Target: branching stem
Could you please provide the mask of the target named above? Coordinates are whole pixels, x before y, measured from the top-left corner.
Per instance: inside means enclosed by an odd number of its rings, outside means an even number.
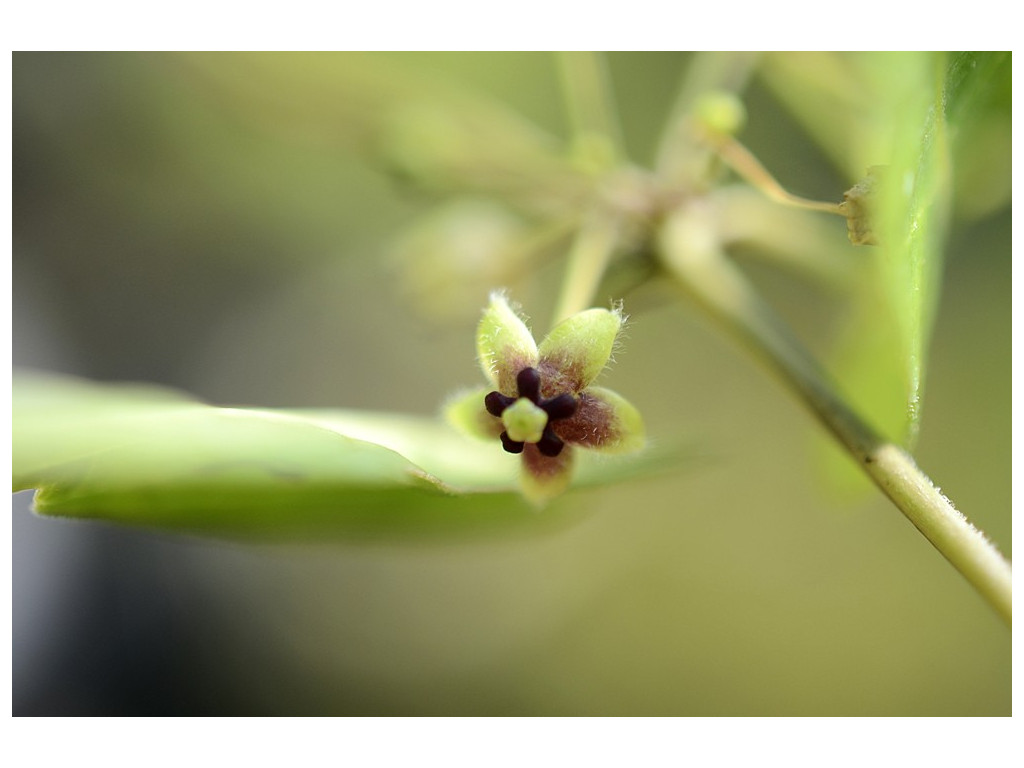
[[[964,517],[917,466],[912,457],[901,448],[883,439],[842,400],[826,375],[767,303],[760,297],[741,272],[700,230],[699,225],[682,217],[667,224],[661,243],[664,259],[680,286],[705,310],[760,358],[790,387],[909,520],[998,612],[1008,625],[1012,623],[1012,590],[1011,565],[989,540]]]

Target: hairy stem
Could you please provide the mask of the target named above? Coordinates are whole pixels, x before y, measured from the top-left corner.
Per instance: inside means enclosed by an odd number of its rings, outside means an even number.
[[[697,221],[690,220],[683,214],[669,221],[662,234],[661,246],[665,263],[688,294],[762,360],[790,387],[900,510],[997,611],[1008,624],[1012,624],[1012,589],[1011,566],[994,545],[951,504],[902,448],[883,439],[844,402],[822,370],[766,302],[757,293],[742,273],[719,249]]]

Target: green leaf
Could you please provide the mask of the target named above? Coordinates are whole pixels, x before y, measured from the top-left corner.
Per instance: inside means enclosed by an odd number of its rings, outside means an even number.
[[[951,126],[946,112],[957,103],[971,102],[971,90],[989,88],[985,70],[965,70],[959,57],[919,57],[915,58],[917,76],[905,78],[903,93],[908,95],[892,113],[893,149],[878,201],[883,245],[871,253],[875,284],[865,286],[860,308],[864,322],[862,340],[851,348],[843,380],[854,392],[869,395],[863,400],[878,427],[890,437],[912,448],[919,429],[929,344],[938,303],[953,191],[953,156],[950,138],[956,126]],[[897,383],[884,391],[877,386],[888,379]],[[922,98],[910,98],[910,92],[922,93]]]
[[[767,82],[852,182],[865,177],[872,166],[884,166],[869,204],[876,214],[870,224],[881,244],[856,248],[863,262],[859,277],[848,285],[851,301],[843,335],[838,341],[830,366],[844,395],[878,432],[911,449],[915,446],[922,417],[929,344],[938,303],[953,196],[954,158],[958,161],[955,178],[959,188],[980,163],[963,154],[965,128],[981,111],[978,104],[993,102],[993,87],[1009,96],[1008,57],[955,54],[915,53],[867,53],[859,54],[779,54],[768,57],[764,73]],[[846,456],[824,440],[820,441],[827,471],[846,488],[868,486]],[[983,210],[993,204],[974,192],[968,192]],[[1008,165],[1008,142],[1001,163]]]
[[[873,204],[878,220],[870,222],[882,241],[878,247],[858,249],[866,264],[860,282],[850,286],[855,299],[846,337],[841,341],[833,368],[847,396],[881,433],[911,448],[919,430],[929,343],[940,291],[943,260],[953,199],[954,163],[959,210],[970,213],[990,211],[1009,196],[1008,143],[994,140],[1009,133],[1010,57],[1008,53],[865,53],[859,54],[809,53],[768,55],[761,75],[852,181],[865,176],[871,166],[885,166]]]
[[[763,74],[767,82],[853,182],[864,177],[872,167],[882,167],[876,194],[868,202],[878,219],[866,223],[876,232],[881,245],[858,249],[865,265],[860,282],[850,286],[855,300],[845,339],[841,340],[834,369],[845,394],[878,430],[902,444],[913,445],[917,435],[927,349],[938,295],[950,202],[951,163],[945,111],[944,86],[945,58],[941,55],[927,53],[779,54],[767,57]]]
[[[539,515],[515,493],[518,465],[499,448],[463,437],[438,418],[339,410],[282,410],[216,407],[195,401],[182,394],[152,386],[98,384],[64,377],[18,374],[13,387],[13,490],[37,489],[34,508],[41,514],[97,519],[218,536],[276,538],[414,538],[520,527],[536,528],[565,523],[579,515],[563,505]],[[665,467],[665,453],[607,465],[593,462],[580,478],[582,484],[623,479],[640,470]]]
[[[949,123],[955,161],[955,215],[968,220],[990,215],[1009,205],[1012,197],[1012,165],[1009,161],[1012,151],[1012,58],[1010,52],[961,52],[951,56],[945,91],[947,119]]]

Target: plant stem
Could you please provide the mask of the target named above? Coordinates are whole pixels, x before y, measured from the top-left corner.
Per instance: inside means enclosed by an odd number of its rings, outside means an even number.
[[[592,306],[596,292],[605,273],[618,238],[619,226],[616,216],[606,213],[600,216],[593,215],[582,222],[568,255],[566,269],[556,310],[553,319],[554,324]]]
[[[901,448],[883,439],[842,400],[820,367],[766,302],[761,298],[740,270],[723,254],[696,217],[683,213],[670,220],[662,232],[661,245],[664,261],[682,288],[719,322],[760,358],[792,389],[908,519],[999,613],[1008,624],[1012,624],[1012,589],[1011,566],[990,541],[964,517],[917,466],[912,457]]]
[[[839,203],[822,202],[811,200],[794,195],[787,191],[743,144],[731,137],[715,137],[712,141],[718,155],[730,168],[769,198],[781,204],[800,209],[823,212],[845,217],[846,213]]]

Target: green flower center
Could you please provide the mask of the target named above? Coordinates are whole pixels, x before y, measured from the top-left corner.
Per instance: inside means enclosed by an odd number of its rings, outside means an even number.
[[[548,414],[541,408],[526,397],[521,397],[501,412],[501,419],[509,438],[515,442],[536,443],[541,439],[548,422]]]
[[[540,397],[541,381],[539,372],[530,366],[520,371],[517,377],[518,398],[505,395],[498,391],[490,392],[485,398],[484,405],[490,414],[501,419],[506,430],[499,435],[504,449],[511,453],[521,453],[527,443],[535,444],[540,453],[549,457],[558,456],[564,445],[563,440],[553,431],[550,422],[569,418],[575,414],[579,402],[570,394],[566,393],[547,399]]]

